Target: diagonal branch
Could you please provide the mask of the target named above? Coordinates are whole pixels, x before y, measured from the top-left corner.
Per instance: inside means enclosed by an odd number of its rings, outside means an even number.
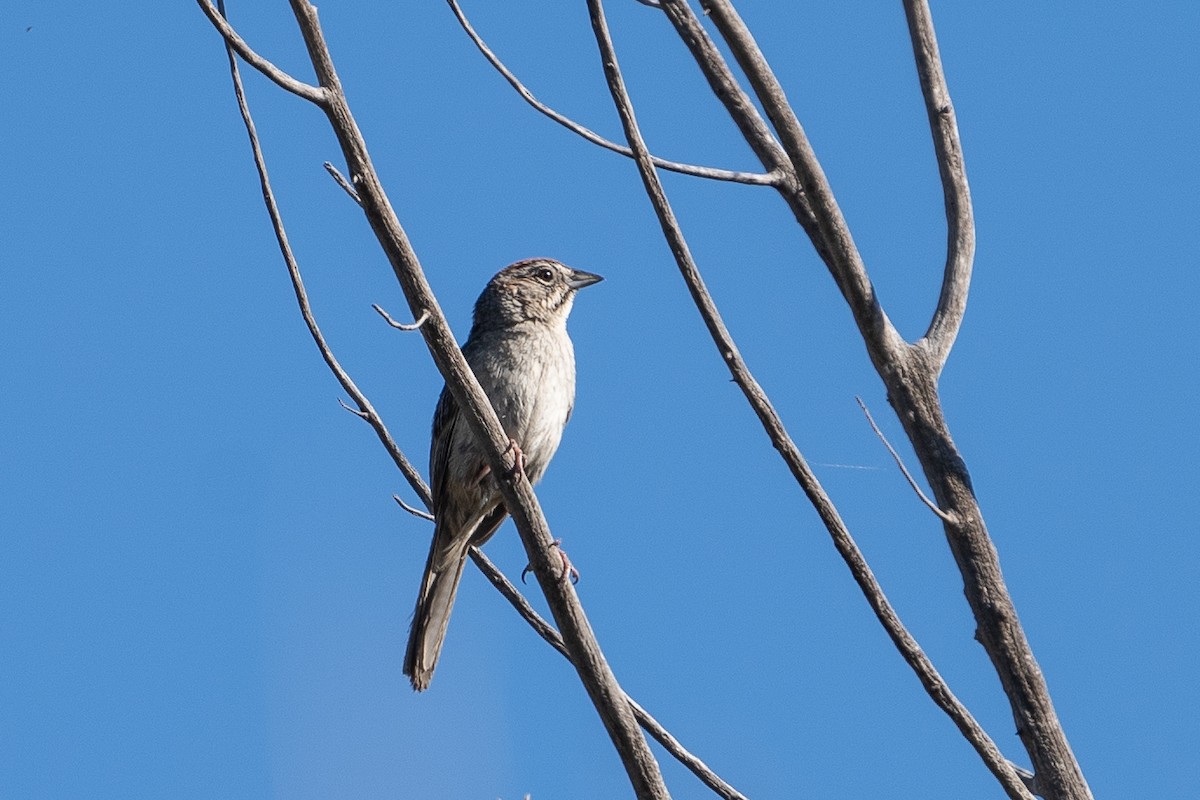
[[[214,8],[208,0],[197,0],[198,4],[203,12],[225,40],[227,48],[231,48],[249,64],[283,89],[319,106],[323,105],[326,99],[324,91],[320,88],[300,81],[277,67],[271,62],[254,51],[236,32],[229,24],[223,13],[223,2],[221,10]]]
[[[481,53],[488,61],[528,104],[544,115],[594,144],[627,157],[633,157],[629,148],[606,139],[588,128],[574,121],[537,99],[530,91],[490,48],[473,27],[456,0],[447,0],[460,25]],[[656,166],[679,173],[704,178],[753,185],[776,185],[780,179],[779,172],[757,173],[735,171],[670,161],[651,156]]]
[[[344,369],[331,350],[315,319],[297,261],[292,250],[270,182],[265,160],[255,126],[249,110],[232,43],[227,37],[225,45],[237,102],[250,142],[264,200],[278,244],[285,261],[290,279],[303,319],[323,359],[338,381],[357,406],[357,414],[368,422],[403,475],[425,504],[429,506],[431,495],[419,472],[411,463],[397,445],[373,406]],[[219,18],[224,22],[222,7]]]
[[[964,317],[974,258],[975,234],[972,205],[956,118],[942,66],[935,32],[927,0],[904,0],[905,11],[919,77],[932,135],[943,190],[947,224],[947,254],[940,296],[924,341],[939,369],[945,364]]]
[[[664,800],[669,797],[659,767],[603,654],[572,585],[559,579],[561,566],[546,519],[491,404],[466,363],[409,240],[396,215],[374,169],[364,139],[351,112],[318,21],[316,8],[306,0],[289,0],[326,101],[321,104],[343,152],[351,182],[358,195],[365,214],[396,275],[415,319],[427,311],[428,317],[419,331],[473,435],[483,450],[525,548],[577,672],[612,741],[639,800]]]
[[[245,98],[243,83],[231,47],[226,45],[236,98],[248,135],[266,206],[300,306],[302,315],[324,359],[339,381],[356,402],[358,409],[342,405],[370,423],[412,487],[427,507],[431,506],[431,493],[421,475],[409,463],[394,443],[382,420],[336,359],[316,323],[294,254],[291,249],[269,179],[257,132]],[[746,800],[743,795],[722,779],[701,760],[689,751],[637,702],[626,694],[626,699],[638,724],[663,745],[666,750],[725,800]],[[480,549],[472,547],[469,553],[477,567],[542,638],[567,658],[571,658],[558,632],[540,616],[514,586]],[[393,496],[398,505],[409,513],[432,522],[433,515],[407,504],[398,496]],[[414,330],[420,325],[406,326],[390,319],[382,309],[375,307],[390,323],[403,330]],[[339,183],[354,194],[343,178]],[[330,172],[341,178],[335,168]]]
[[[747,398],[771,439],[821,518],[842,557],[882,625],[931,698],[949,716],[1014,800],[1032,800],[1020,779],[988,735],[956,697],[898,617],[826,492],[791,438],[766,395],[745,364],[702,279],[655,170],[638,127],[607,26],[601,0],[588,0],[590,15],[607,81],[644,185],[679,268],[708,329],[733,378]]]

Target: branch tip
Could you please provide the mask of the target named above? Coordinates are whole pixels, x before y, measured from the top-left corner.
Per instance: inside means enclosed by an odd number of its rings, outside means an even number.
[[[256,52],[246,43],[227,21],[222,2],[219,8],[214,8],[209,0],[197,0],[198,5],[224,40],[227,46],[249,65],[283,89],[323,108],[328,103],[328,95],[322,87],[305,83],[290,75]]]
[[[370,420],[371,414],[364,410],[352,407],[345,402],[339,397],[338,400],[339,405],[345,410],[364,420]]]
[[[377,304],[372,304],[372,308],[380,315],[381,315],[390,326],[396,329],[404,331],[414,331],[419,329],[430,318],[430,314],[428,310],[423,310],[421,315],[413,323],[409,324],[401,323],[392,318],[387,311]]]
[[[408,504],[397,494],[393,494],[392,498],[401,508],[414,516],[431,522],[435,521],[435,517],[431,514]]]
[[[358,193],[335,166],[330,161],[326,161],[322,163],[325,169],[339,186],[349,195],[352,200],[361,207],[362,203],[361,199]]]

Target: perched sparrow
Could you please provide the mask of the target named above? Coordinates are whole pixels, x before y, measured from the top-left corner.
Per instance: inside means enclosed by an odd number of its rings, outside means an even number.
[[[475,304],[473,325],[462,352],[518,452],[518,459],[531,483],[538,482],[557,448],[574,403],[575,371],[573,347],[565,327],[577,290],[602,280],[601,276],[573,269],[550,259],[530,259],[507,266],[493,277]],[[469,546],[482,544],[495,532],[508,513],[483,453],[450,392],[444,387],[434,414],[430,462],[435,530],[411,626],[403,670],[417,692],[428,687],[439,656]]]

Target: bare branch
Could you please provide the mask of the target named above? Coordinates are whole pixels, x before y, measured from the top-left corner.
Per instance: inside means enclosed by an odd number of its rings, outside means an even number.
[[[745,796],[722,779],[701,760],[685,748],[651,715],[629,695],[625,693],[625,698],[639,724],[675,758],[686,767],[711,789],[726,800],[746,800]],[[549,644],[567,659],[571,659],[557,631],[537,613],[521,593],[479,548],[473,546],[468,552],[479,569],[510,603],[522,618]]]
[[[745,364],[704,283],[656,173],[638,126],[607,26],[601,0],[588,0],[590,15],[607,81],[644,185],[679,268],[710,333],[733,378],[747,398],[771,439],[821,518],[839,552],[886,632],[934,702],[948,714],[1013,800],[1031,800],[1031,796],[995,744],[953,693],[896,614],[837,510],[791,438],[765,393]]]
[[[471,372],[446,321],[407,236],[393,210],[367,152],[365,141],[352,115],[319,25],[315,7],[306,0],[289,0],[316,73],[329,101],[322,107],[338,139],[352,181],[362,201],[364,213],[391,264],[415,319],[427,310],[430,318],[419,329],[435,362],[459,408],[463,419],[483,450],[563,638],[577,672],[614,745],[639,800],[665,800],[669,796],[656,761],[597,642],[573,586],[558,580],[559,561],[551,546],[553,538],[541,508],[523,470],[515,469],[515,453],[510,454],[509,439],[480,385]]]
[[[357,410],[349,407],[339,399],[339,403],[369,423],[401,472],[425,503],[429,504],[431,495],[427,486],[417,470],[399,448],[374,408],[340,364],[325,339],[315,319],[298,265],[293,252],[274,196],[258,136],[248,106],[232,43],[227,38],[225,47],[228,56],[235,93],[241,115],[248,134],[263,196],[303,319],[325,362],[343,388],[358,406]]]
[[[457,0],[447,0],[460,25],[475,45],[488,61],[528,104],[541,113],[592,143],[610,151],[632,158],[629,148],[608,140],[586,127],[574,121],[537,99],[532,93],[498,57],[475,30],[461,9]],[[652,156],[654,163],[661,168],[683,174],[709,179],[752,185],[775,185],[780,179],[779,172],[757,173],[743,172],[674,162]]]
[[[401,508],[414,516],[432,522],[436,521],[434,516],[426,511],[423,511],[407,504],[399,495],[393,495],[393,499]]]
[[[429,314],[428,310],[424,310],[419,318],[414,322],[410,324],[401,323],[392,318],[387,311],[377,304],[372,304],[372,308],[393,328],[404,331],[417,331],[429,318]]]
[[[321,107],[326,101],[326,95],[321,88],[302,82],[288,74],[257,53],[238,35],[225,18],[223,12],[213,7],[208,0],[197,0],[201,9],[225,40],[227,47],[231,47],[245,61],[281,88]]]
[[[924,504],[940,518],[949,524],[957,524],[957,520],[952,516],[941,509],[931,500],[926,496],[909,471],[898,453],[892,446],[875,421],[861,397],[856,396],[855,398],[874,432],[887,449],[910,486]]]
[[[365,420],[369,419],[369,415],[365,412],[359,409],[351,407],[340,398],[338,398],[338,402],[341,407],[348,412]]]
[[[904,0],[904,6],[915,59],[932,135],[942,184],[947,222],[947,253],[943,281],[937,307],[924,339],[939,369],[944,365],[955,340],[965,312],[975,250],[975,231],[971,199],[957,124],[941,61],[935,32],[927,0]]]
[[[356,190],[350,184],[337,168],[331,162],[327,161],[322,165],[330,175],[355,203],[361,207],[361,201]]]

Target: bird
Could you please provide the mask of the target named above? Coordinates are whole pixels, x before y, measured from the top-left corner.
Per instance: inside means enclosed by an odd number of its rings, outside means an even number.
[[[531,483],[537,483],[555,453],[573,409],[575,394],[575,358],[566,323],[578,291],[604,278],[544,257],[515,262],[496,273],[475,303],[472,327],[461,352],[489,399],[517,455],[517,463]],[[444,642],[450,615],[470,547],[486,543],[508,514],[488,461],[447,386],[443,388],[434,413],[430,454],[431,494],[435,528],[411,624],[403,670],[418,693],[428,688]]]

